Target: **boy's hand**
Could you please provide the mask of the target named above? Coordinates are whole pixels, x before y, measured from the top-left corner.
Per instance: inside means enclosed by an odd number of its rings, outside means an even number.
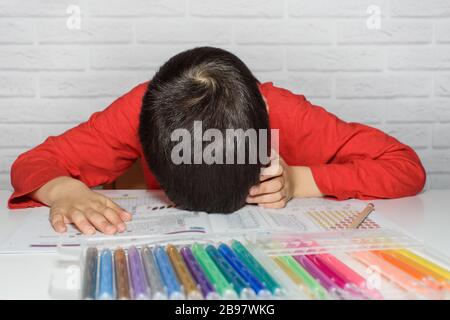
[[[64,232],[67,230],[66,223],[72,223],[82,232],[86,234],[93,234],[97,230],[107,234],[113,234],[117,232],[122,232],[126,230],[125,221],[131,220],[131,214],[122,209],[110,199],[89,189],[85,184],[80,181],[67,177],[59,177],[50,181],[32,194],[32,197],[50,206],[50,221],[56,232]]]
[[[294,191],[293,185],[291,177],[290,168],[279,155],[277,155],[271,162],[270,166],[262,169],[260,177],[260,183],[250,188],[248,196],[246,200],[246,203],[257,204],[265,208],[283,208],[289,200],[293,197]]]

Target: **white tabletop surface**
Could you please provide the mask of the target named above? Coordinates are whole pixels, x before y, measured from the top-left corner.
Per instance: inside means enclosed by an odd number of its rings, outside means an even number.
[[[398,225],[404,230],[434,248],[449,256],[450,252],[450,190],[431,190],[414,197],[391,200],[375,200],[376,211]],[[49,284],[51,274],[57,263],[57,254],[28,254],[24,255],[0,254],[0,299],[49,299]],[[6,204],[10,191],[0,191],[0,200],[2,204],[0,211],[0,242],[7,238],[21,223],[26,215],[41,211],[48,211],[48,208],[41,208],[14,210],[7,210]]]

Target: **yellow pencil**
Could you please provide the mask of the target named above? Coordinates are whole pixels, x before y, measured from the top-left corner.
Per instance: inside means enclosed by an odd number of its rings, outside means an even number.
[[[195,281],[191,275],[180,253],[176,247],[170,244],[167,247],[167,253],[171,261],[177,275],[184,288],[187,298],[193,300],[199,300],[203,298],[197,286]]]
[[[418,268],[420,268],[423,270],[427,270],[429,274],[439,281],[446,281],[446,282],[450,281],[450,272],[436,264],[422,257],[421,257],[406,249],[399,249],[395,250],[402,255],[406,259],[412,263]]]
[[[279,257],[274,257],[273,259],[277,264],[291,279],[294,283],[303,288],[303,284],[301,280],[298,277],[290,268],[285,265]]]

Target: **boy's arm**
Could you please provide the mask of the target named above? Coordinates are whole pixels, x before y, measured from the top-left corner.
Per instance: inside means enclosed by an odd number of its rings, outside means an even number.
[[[426,177],[425,171],[416,153],[408,146],[401,143],[396,139],[377,129],[357,123],[347,123],[320,107],[311,105],[306,99],[298,113],[299,130],[296,138],[300,145],[310,146],[304,150],[309,153],[317,153],[310,158],[319,158],[324,161],[309,165],[311,172],[318,187],[323,194],[341,199],[354,198],[368,199],[373,198],[395,198],[414,195],[423,189]]]
[[[261,176],[261,183],[251,189],[247,202],[260,204],[266,207],[277,208],[283,207],[291,197],[330,196],[340,199],[355,198],[367,199],[374,198],[393,198],[414,195],[422,190],[426,179],[425,171],[416,153],[408,146],[379,130],[365,125],[345,122],[320,107],[313,105],[302,96],[266,83],[262,87],[262,92],[269,106],[269,113],[273,113],[273,125],[280,130],[280,153],[289,165],[283,164],[277,173],[271,176]]]
[[[88,121],[56,137],[50,137],[40,145],[19,156],[12,166],[11,173],[11,181],[15,191],[10,198],[8,204],[10,208],[20,208],[40,205],[40,202],[32,199],[29,195],[40,188],[53,179],[64,176],[75,178],[90,187],[112,182],[126,170],[139,156],[137,131],[142,98],[147,86],[146,82],[138,86],[114,102],[105,110],[93,114]]]

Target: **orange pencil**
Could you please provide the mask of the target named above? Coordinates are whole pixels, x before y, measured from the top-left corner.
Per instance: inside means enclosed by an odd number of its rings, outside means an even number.
[[[367,266],[372,267],[374,266],[378,268],[380,275],[393,282],[403,289],[417,293],[418,293],[430,299],[435,299],[440,298],[441,292],[437,292],[429,287],[418,281],[410,275],[395,266],[384,259],[375,254],[371,251],[364,251],[360,252],[353,252],[349,254],[354,257],[361,262]]]
[[[443,287],[428,274],[414,267],[413,265],[399,259],[396,253],[391,250],[387,250],[381,251],[377,250],[372,252],[392,264],[398,268],[402,270],[417,280],[422,282],[432,288],[440,291]]]
[[[395,254],[397,258],[405,262],[415,266],[415,268],[427,274],[431,277],[433,278],[446,288],[450,290],[450,280],[434,270],[430,268],[426,265],[414,259],[415,256],[408,256],[409,252],[402,249],[400,250],[395,250]],[[429,264],[431,264],[423,258],[419,256],[419,258],[424,260],[425,261]]]
[[[192,276],[181,255],[177,248],[170,244],[167,247],[167,253],[171,261],[178,278],[182,284],[187,297],[189,299],[198,300],[203,298],[197,286],[195,281]]]
[[[127,262],[125,252],[123,249],[117,249],[114,253],[115,272],[116,280],[116,286],[117,298],[120,300],[126,300],[130,299],[129,276],[128,278]]]

